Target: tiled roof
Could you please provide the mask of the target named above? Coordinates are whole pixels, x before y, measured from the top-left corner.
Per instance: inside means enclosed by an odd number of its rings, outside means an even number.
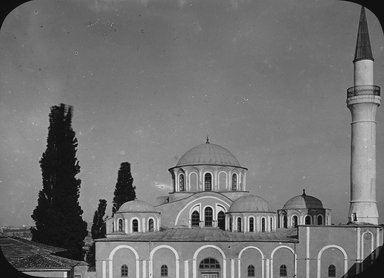
[[[11,263],[15,268],[20,269],[70,269],[71,265],[56,259],[57,257],[52,255],[46,254],[47,255],[41,254],[36,254],[14,261]]]
[[[158,232],[140,233],[136,233],[124,235],[111,235],[107,238],[96,240],[99,241],[108,241],[112,240],[117,241],[156,242],[207,242],[205,241],[214,242],[226,242],[233,241],[237,242],[262,241],[297,242],[297,229],[278,229],[276,232],[252,233],[230,232],[221,230],[218,228],[174,228]]]
[[[0,245],[1,251],[6,259],[16,268],[29,269],[44,269],[48,268],[53,269],[67,269],[77,265],[86,265],[86,263],[82,261],[78,261],[64,258],[54,254],[55,253],[65,251],[65,249],[35,242],[19,238],[0,237]]]

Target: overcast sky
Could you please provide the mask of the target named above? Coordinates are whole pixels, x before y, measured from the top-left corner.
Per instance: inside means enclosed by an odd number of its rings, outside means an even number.
[[[80,203],[84,211],[83,218],[90,223],[100,198],[108,201],[107,214],[111,216],[111,204],[120,162],[130,161],[138,198],[153,203],[157,197],[169,193],[171,180],[168,171],[188,149],[205,142],[207,134],[212,142],[230,150],[248,171],[247,178],[248,190],[267,199],[275,210],[281,208],[288,199],[301,193],[304,188],[307,194],[321,199],[325,207],[332,209],[333,223],[346,223],[349,205],[350,115],[346,105],[346,90],[353,85],[353,61],[360,9],[357,4],[341,1],[313,1],[181,0],[177,1],[133,0],[40,0],[26,3],[13,10],[4,21],[0,33],[0,225],[33,225],[31,214],[37,203],[38,192],[42,187],[39,160],[46,147],[50,107],[62,103],[74,106],[73,126],[79,142],[77,157],[81,167],[81,186]],[[373,13],[366,10],[373,54],[375,59],[375,85],[384,85],[384,36],[378,20]],[[380,108],[377,117],[377,197],[381,224],[384,220],[384,111]]]

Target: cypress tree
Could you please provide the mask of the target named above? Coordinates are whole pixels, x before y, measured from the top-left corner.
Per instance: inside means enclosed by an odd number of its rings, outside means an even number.
[[[131,170],[130,163],[126,162],[122,162],[120,166],[120,168],[118,172],[118,177],[114,193],[113,205],[112,210],[112,215],[117,211],[123,203],[136,199],[135,186],[133,186],[133,178],[131,174]]]
[[[82,210],[78,202],[81,180],[75,177],[80,171],[80,167],[76,155],[78,143],[72,128],[72,106],[68,106],[62,103],[58,106],[52,106],[49,118],[49,125],[47,141],[47,147],[40,161],[40,165],[42,172],[42,179],[43,187],[38,196],[38,203],[31,217],[35,222],[35,227],[31,229],[33,241],[39,242],[55,246],[64,248],[68,250],[67,256],[76,259],[83,259],[82,253],[83,241],[87,233],[87,224],[82,218]]]
[[[106,228],[104,216],[105,214],[107,204],[106,200],[100,198],[98,207],[94,214],[92,227],[91,230],[92,239],[94,240],[100,238],[104,238],[106,233]],[[90,266],[95,266],[95,242],[93,242],[87,255],[87,262],[88,262]]]

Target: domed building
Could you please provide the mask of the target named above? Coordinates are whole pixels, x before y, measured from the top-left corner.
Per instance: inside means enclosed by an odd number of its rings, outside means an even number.
[[[349,222],[343,225],[332,225],[330,212],[318,198],[303,193],[290,199],[278,210],[274,210],[266,199],[249,192],[247,188],[247,170],[231,152],[222,146],[207,141],[188,150],[169,171],[173,189],[167,196],[160,197],[160,202],[154,205],[138,200],[127,202],[108,220],[106,238],[96,239],[96,278],[256,278],[294,277],[301,278],[346,277],[355,275],[368,268],[378,256],[383,243],[383,227],[377,224],[378,215],[376,206],[374,168],[369,166],[374,159],[374,153],[367,156],[366,149],[374,150],[372,117],[354,126],[359,132],[353,132],[351,168],[351,196]],[[371,53],[364,9],[362,8],[354,63],[359,82],[372,73],[363,73],[371,68],[373,59]],[[376,110],[368,106],[380,103],[380,90],[372,91],[369,86],[348,88],[347,106],[360,118]],[[367,109],[366,113],[360,113],[362,109]],[[365,169],[360,165],[369,165]]]
[[[325,209],[321,201],[317,198],[306,194],[303,188],[303,193],[288,200],[284,205],[282,209],[278,210],[279,224],[279,228],[288,228],[295,227],[298,225],[331,225],[331,218],[330,209]]]

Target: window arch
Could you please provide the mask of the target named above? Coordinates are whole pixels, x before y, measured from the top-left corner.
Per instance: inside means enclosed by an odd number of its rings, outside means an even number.
[[[216,259],[212,258],[206,258],[202,260],[199,265],[199,269],[220,269],[220,265],[218,261]]]
[[[248,269],[247,273],[248,271],[248,277],[255,277],[255,267],[253,265],[249,265],[247,271]]]
[[[162,265],[161,268],[161,277],[167,277],[168,275],[168,269],[167,265]]]
[[[242,221],[241,217],[238,217],[237,220],[237,231],[240,232],[242,231]]]
[[[311,216],[307,215],[306,217],[305,215],[305,224],[307,225],[311,225],[311,221],[312,223],[311,219],[312,221]]]
[[[132,232],[138,232],[139,230],[139,224],[137,219],[133,219],[132,222]]]
[[[248,227],[249,231],[250,232],[254,232],[254,217],[250,217],[249,220],[249,229]]]
[[[206,173],[204,176],[204,179],[205,191],[211,191],[212,189],[212,175],[210,173]]]
[[[264,232],[266,231],[266,221],[264,217],[262,217],[261,222],[261,231]]]
[[[205,226],[208,227],[212,227],[213,217],[213,211],[211,207],[206,207],[204,211],[205,222]]]
[[[237,174],[234,173],[232,176],[232,191],[236,191],[237,189]]]
[[[179,191],[185,191],[185,183],[184,174],[180,174],[179,177]]]
[[[319,225],[323,225],[323,216],[322,215],[318,215],[317,218],[317,224]]]
[[[127,264],[126,266],[125,264],[121,266],[121,277],[128,277],[128,269]]]
[[[220,211],[218,214],[217,218],[218,222],[218,226],[221,230],[225,230],[225,215],[223,211]]]
[[[280,268],[280,277],[287,277],[287,266],[285,265],[281,265]]]
[[[194,227],[199,227],[200,223],[200,215],[198,211],[194,211],[191,216],[191,226]]]
[[[149,232],[153,232],[154,230],[154,221],[152,218],[148,220],[148,230]]]
[[[328,271],[328,277],[336,277],[336,269],[335,265],[331,264],[330,266],[329,264]]]
[[[295,214],[293,217],[292,215],[292,227],[297,227],[298,223],[298,218]]]
[[[123,231],[123,219],[119,219],[118,222],[118,231],[121,232]]]

